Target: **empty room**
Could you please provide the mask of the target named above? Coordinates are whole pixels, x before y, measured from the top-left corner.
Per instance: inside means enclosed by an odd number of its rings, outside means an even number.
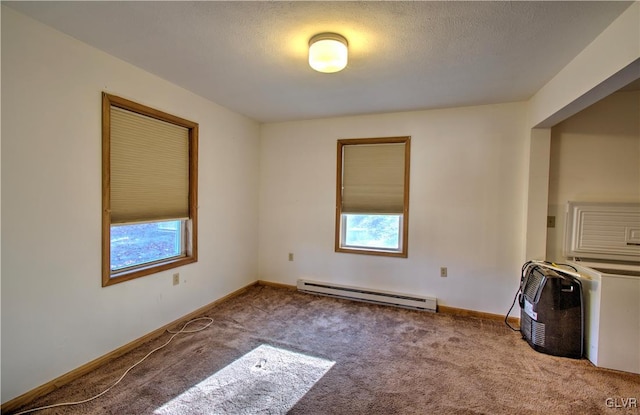
[[[624,1],[213,2],[1,1],[1,410],[3,414],[602,414],[639,413],[640,387],[640,2]]]

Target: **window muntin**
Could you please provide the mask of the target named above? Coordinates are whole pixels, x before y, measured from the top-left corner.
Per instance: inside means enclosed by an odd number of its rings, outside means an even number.
[[[407,257],[410,141],[410,137],[393,137],[389,138],[357,139],[338,139],[336,206],[336,232],[335,251],[346,252],[403,257]]]
[[[103,200],[102,285],[107,286],[197,261],[197,180],[198,124],[103,92],[103,121],[102,126],[103,148]]]

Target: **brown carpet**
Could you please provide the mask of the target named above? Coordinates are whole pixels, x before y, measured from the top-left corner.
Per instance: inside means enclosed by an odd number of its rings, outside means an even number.
[[[534,352],[518,333],[511,331],[500,322],[415,311],[335,299],[264,286],[257,286],[205,313],[216,321],[212,326],[198,333],[181,335],[134,370],[110,392],[94,401],[78,406],[41,411],[40,414],[223,414],[227,413],[304,414],[610,414],[639,413],[639,408],[609,408],[606,400],[621,407],[622,399],[633,397],[640,401],[640,376],[596,368],[589,361],[554,357]],[[166,334],[50,394],[31,403],[29,407],[86,398],[107,388],[131,365],[170,337]],[[233,373],[233,367],[250,365]],[[243,372],[245,380],[233,378]]]

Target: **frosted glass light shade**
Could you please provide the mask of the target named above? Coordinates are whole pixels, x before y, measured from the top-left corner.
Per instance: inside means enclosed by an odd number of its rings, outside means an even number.
[[[346,39],[340,35],[332,33],[322,33],[311,38],[309,42],[309,64],[314,70],[325,73],[332,73],[340,71],[346,67],[348,59],[348,44]]]

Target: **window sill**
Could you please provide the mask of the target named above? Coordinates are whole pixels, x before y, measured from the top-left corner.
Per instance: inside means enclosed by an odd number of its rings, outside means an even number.
[[[105,287],[127,281],[178,267],[192,263],[197,262],[197,258],[193,256],[183,257],[175,258],[145,266],[136,267],[136,268],[112,273],[108,269],[106,276],[103,272],[103,277],[102,286]]]
[[[408,256],[407,251],[394,251],[388,250],[367,248],[345,247],[336,247],[335,252],[367,255],[392,257],[407,258]]]

